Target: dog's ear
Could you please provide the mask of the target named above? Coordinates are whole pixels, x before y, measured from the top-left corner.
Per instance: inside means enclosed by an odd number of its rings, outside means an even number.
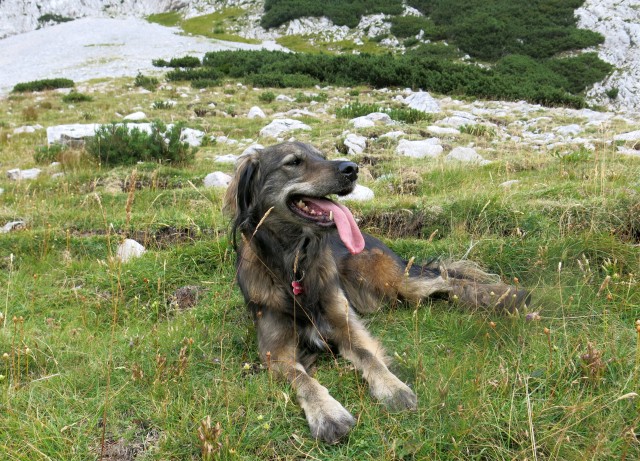
[[[259,164],[256,153],[240,157],[236,164],[236,170],[234,176],[227,189],[224,204],[223,211],[229,215],[236,221],[243,216],[245,216],[255,197],[257,188],[257,181],[259,174]]]

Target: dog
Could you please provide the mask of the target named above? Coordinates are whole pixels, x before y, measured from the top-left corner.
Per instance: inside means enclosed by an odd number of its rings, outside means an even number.
[[[358,175],[358,166],[353,162],[341,160],[330,161],[313,146],[298,142],[287,142],[265,148],[240,158],[225,197],[224,210],[231,215],[233,244],[237,252],[237,280],[256,327],[260,358],[270,371],[287,380],[295,391],[314,438],[334,444],[349,433],[356,420],[309,372],[317,353],[324,351],[336,352],[352,362],[368,383],[371,394],[391,411],[414,410],[417,406],[417,395],[388,369],[389,360],[382,346],[366,329],[358,314],[377,311],[383,299],[402,299],[416,302],[431,296],[447,297],[467,306],[513,310],[529,301],[529,292],[504,284],[469,262],[439,263],[412,265],[402,259],[379,240],[361,232],[350,211],[343,205],[329,198],[334,195],[343,196],[353,191]]]

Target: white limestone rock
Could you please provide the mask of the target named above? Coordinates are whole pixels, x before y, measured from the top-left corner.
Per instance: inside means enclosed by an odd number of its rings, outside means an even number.
[[[430,134],[435,135],[440,135],[451,136],[460,135],[460,131],[456,128],[442,127],[434,125],[430,125],[426,129]]]
[[[25,226],[25,222],[20,220],[18,221],[12,221],[5,224],[4,226],[0,227],[0,234],[4,233],[8,233],[14,230],[18,230],[23,228]]]
[[[295,99],[283,94],[279,94],[275,99],[276,101],[283,102],[294,102],[295,100]]]
[[[44,128],[41,125],[37,124],[32,126],[30,125],[18,127],[13,130],[13,134],[28,134],[33,133]]]
[[[145,247],[136,241],[132,239],[125,239],[118,247],[116,253],[116,258],[120,260],[122,263],[126,263],[132,259],[137,258],[143,255],[146,251]]]
[[[353,133],[349,133],[346,137],[343,144],[347,147],[349,155],[356,155],[361,153],[365,150],[367,143],[367,139],[365,136],[361,136]]]
[[[450,162],[458,161],[458,162],[479,164],[480,165],[485,165],[491,163],[491,161],[485,159],[477,153],[475,149],[467,147],[456,147],[445,157],[445,161]]]
[[[582,128],[580,125],[576,124],[570,124],[572,125],[568,125],[560,126],[555,129],[556,133],[557,133],[562,136],[574,136],[582,132]]]
[[[384,138],[397,139],[402,136],[406,135],[406,133],[402,131],[398,130],[397,131],[393,131],[385,133],[381,135],[380,134],[380,138]]]
[[[7,171],[7,177],[12,180],[32,180],[37,178],[42,171],[38,168],[33,168],[24,170],[18,169],[20,168],[16,168]]]
[[[235,164],[239,156],[238,156],[231,154],[226,154],[228,155],[217,156],[214,161],[217,163],[228,163]]]
[[[291,119],[276,119],[266,126],[260,130],[260,135],[265,137],[279,138],[282,134],[298,130],[311,130],[311,127],[297,120]]]
[[[427,113],[440,113],[440,106],[437,100],[432,97],[428,92],[422,91],[412,93],[412,94],[404,98],[404,103],[411,108]]]
[[[363,185],[357,184],[354,189],[351,193],[344,196],[339,196],[338,199],[342,201],[367,201],[372,200],[375,196],[374,192],[369,188]]]
[[[75,140],[82,143],[86,138],[94,136],[96,131],[102,125],[98,124],[68,124],[66,125],[60,125],[48,127],[46,128],[47,136],[47,142],[49,146],[56,143],[63,144],[63,138],[67,140]]]
[[[634,142],[640,140],[640,130],[624,133],[614,136],[614,140],[617,141],[630,141]]]
[[[138,121],[147,119],[147,115],[143,112],[142,111],[138,111],[123,117],[123,120],[128,121]]]
[[[396,151],[398,154],[414,158],[426,158],[424,157],[434,158],[438,157],[443,152],[443,148],[440,144],[440,140],[437,138],[428,138],[430,139],[412,141],[403,139],[399,141]]]
[[[205,188],[223,187],[227,187],[232,180],[232,176],[220,171],[216,171],[208,174],[204,179],[203,183]]]
[[[251,107],[247,115],[248,119],[261,118],[266,118],[265,114],[261,108],[257,106],[252,106],[254,107]]]
[[[254,154],[263,149],[265,148],[262,144],[254,143],[245,149],[241,154],[241,156],[250,155]]]
[[[520,180],[512,179],[514,180],[508,180],[498,185],[501,187],[504,188],[510,188],[510,187],[519,183],[520,183]]]
[[[186,142],[192,147],[199,147],[202,143],[205,133],[199,130],[188,128],[182,128],[180,139],[184,142]]]

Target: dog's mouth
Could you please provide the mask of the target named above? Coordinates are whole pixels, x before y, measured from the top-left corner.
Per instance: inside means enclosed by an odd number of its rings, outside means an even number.
[[[334,202],[326,198],[314,198],[302,196],[294,196],[289,203],[289,208],[299,217],[323,227],[330,227],[335,226],[342,241],[350,252],[354,254],[360,253],[364,249],[365,241],[350,210],[343,205]]]

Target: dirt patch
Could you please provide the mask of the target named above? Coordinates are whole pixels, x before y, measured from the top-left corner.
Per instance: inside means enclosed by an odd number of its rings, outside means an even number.
[[[106,438],[103,449],[98,448],[99,458],[102,461],[134,461],[143,457],[145,452],[157,443],[159,438],[159,434],[157,430],[153,429],[141,436],[137,440],[129,441],[122,439]]]
[[[171,307],[177,310],[186,310],[196,306],[200,297],[204,291],[202,287],[190,285],[178,288],[169,298],[169,303]]]
[[[375,234],[390,238],[422,238],[427,216],[426,212],[406,209],[386,211],[375,211],[361,217],[360,223],[360,227],[371,231]]]

